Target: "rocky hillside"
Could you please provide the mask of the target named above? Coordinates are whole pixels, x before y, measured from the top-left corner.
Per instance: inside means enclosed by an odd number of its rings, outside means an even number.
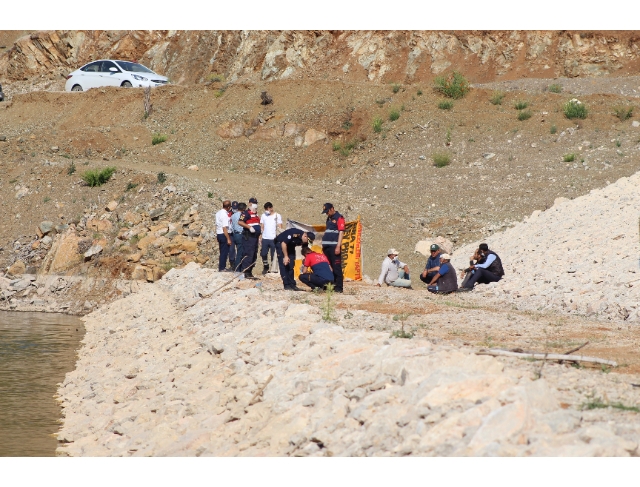
[[[137,60],[170,77],[175,84],[203,83],[211,73],[223,75],[230,81],[252,81],[282,79],[315,79],[355,81],[414,82],[429,80],[435,75],[462,65],[472,81],[479,82],[526,77],[543,78],[605,75],[614,73],[620,75],[635,73],[640,65],[640,37],[637,32],[592,31],[238,31],[44,31],[23,36],[0,55],[0,79],[17,81],[38,77],[57,79],[92,59],[117,58]]]

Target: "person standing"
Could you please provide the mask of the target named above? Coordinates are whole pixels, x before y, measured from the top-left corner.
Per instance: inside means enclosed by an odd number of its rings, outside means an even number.
[[[322,251],[329,261],[330,265],[333,270],[334,278],[335,292],[343,293],[343,274],[341,252],[342,241],[345,228],[345,218],[337,212],[332,203],[324,203],[322,214],[327,214],[326,229],[322,241]]]
[[[290,228],[279,234],[275,239],[276,252],[278,259],[279,270],[283,285],[285,290],[291,290],[296,291],[298,290],[294,275],[295,260],[296,258],[295,247],[300,246],[307,245],[315,239],[315,234],[312,232],[306,232],[297,228]]]
[[[493,282],[498,282],[504,275],[504,269],[500,258],[495,252],[491,251],[486,243],[481,243],[478,248],[481,255],[484,260],[469,267],[473,272],[472,276],[467,281],[464,286],[458,291],[471,291],[476,283],[480,283],[487,284]]]
[[[253,275],[253,271],[257,258],[259,238],[261,234],[260,219],[257,213],[257,199],[252,197],[249,201],[250,207],[246,210],[242,212],[238,220],[238,224],[243,228],[243,260],[240,271],[244,272],[246,278],[252,279],[256,279]]]
[[[228,232],[231,239],[231,244],[229,250],[228,258],[229,262],[229,266],[233,271],[234,265],[236,258],[236,245],[233,238],[233,233],[232,224],[231,220],[233,216],[237,211],[238,205],[238,201],[232,201],[230,211],[227,213],[230,219],[229,232]]]
[[[427,287],[427,290],[432,293],[441,294],[448,294],[458,290],[457,278],[455,270],[450,262],[450,255],[445,253],[440,255],[440,263],[438,272],[436,273]]]
[[[219,255],[219,259],[218,272],[226,272],[226,264],[231,244],[231,238],[229,234],[230,221],[229,214],[228,214],[231,207],[231,203],[228,199],[223,202],[223,208],[217,212],[215,216],[216,228],[216,234],[219,245],[220,254]]]
[[[266,202],[264,206],[265,211],[261,217],[260,224],[262,232],[261,255],[263,266],[262,274],[265,275],[269,271],[270,263],[273,259],[275,249],[275,245],[274,241],[277,235],[282,229],[282,219],[280,215],[274,211],[273,206],[271,202]],[[267,259],[267,254],[270,257]]]
[[[398,287],[411,288],[411,284],[408,265],[398,260],[398,251],[393,248],[388,250],[387,256],[383,261],[381,268],[381,273],[376,284],[379,288],[384,283],[390,286]]]
[[[428,259],[424,270],[420,276],[421,281],[428,285],[430,284],[434,276],[438,273],[440,264],[440,255],[441,251],[440,247],[436,244],[432,244],[430,247],[430,256]]]
[[[232,241],[236,250],[235,255],[235,259],[232,265],[234,271],[238,270],[242,260],[243,254],[243,227],[238,224],[241,213],[247,209],[246,203],[241,202],[236,204],[237,208],[233,212],[231,219]],[[233,209],[233,202],[232,207]]]
[[[302,251],[304,260],[300,270],[299,278],[301,282],[308,286],[313,290],[318,287],[325,289],[327,284],[334,282],[334,275],[328,260],[324,254],[312,251],[308,246],[303,246]]]

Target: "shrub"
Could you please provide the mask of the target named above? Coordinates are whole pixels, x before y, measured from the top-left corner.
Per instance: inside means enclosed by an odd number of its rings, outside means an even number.
[[[618,117],[621,122],[626,120],[632,117],[634,107],[632,106],[627,107],[623,106],[618,106],[613,108],[614,113],[616,117]]]
[[[528,119],[531,118],[532,114],[533,113],[529,110],[521,110],[518,114],[518,119],[519,121],[523,121]]]
[[[569,119],[573,119],[577,118],[584,119],[587,117],[588,111],[587,107],[583,103],[578,100],[574,98],[570,100],[563,106],[563,110],[565,117]]]
[[[516,101],[514,105],[515,109],[520,110],[522,110],[526,109],[529,105],[530,104],[526,101]]]
[[[351,151],[357,146],[357,142],[356,140],[352,140],[352,141],[347,142],[343,145],[338,142],[334,142],[333,145],[333,150],[335,151],[339,151],[341,155],[346,156],[350,155]]]
[[[392,90],[394,94],[399,92],[401,85],[397,83],[393,83],[392,86]]]
[[[566,162],[574,162],[575,158],[575,154],[573,153],[568,153],[563,156],[563,161]]]
[[[447,153],[442,152],[440,153],[435,153],[432,157],[434,162],[434,166],[439,168],[444,167],[450,164],[450,155]]]
[[[503,100],[506,94],[502,91],[494,91],[491,96],[490,98],[490,102],[494,105],[501,105]]]
[[[74,174],[76,171],[76,167],[74,162],[71,162],[67,169],[67,174],[70,175]]]
[[[165,173],[163,172],[159,172],[157,175],[157,182],[162,184],[162,183],[166,182],[167,178]]]
[[[133,189],[139,185],[130,181],[127,185],[125,189],[125,191],[129,191]]]
[[[214,195],[213,192],[209,191],[207,194],[208,199],[209,198],[213,198]]]
[[[152,140],[152,145],[156,145],[164,142],[167,140],[167,136],[163,134],[157,133],[153,135]]]
[[[214,96],[217,98],[220,98],[224,93],[226,91],[225,88],[220,88],[222,89],[217,90],[214,92]]]
[[[621,147],[621,141],[618,139],[616,139],[615,142],[616,147]]]
[[[551,84],[548,88],[548,89],[550,92],[558,94],[562,92],[563,89],[561,85],[559,84]]]
[[[377,117],[373,119],[372,126],[375,133],[380,133],[382,130],[382,126],[383,122],[382,118],[378,117]]]
[[[443,100],[438,103],[438,108],[444,110],[449,110],[453,108],[453,102],[449,100]]]
[[[225,80],[225,78],[223,74],[211,73],[208,77],[208,81],[213,82],[224,82]]]
[[[108,181],[116,171],[116,167],[108,167],[102,170],[91,170],[87,171],[82,175],[82,179],[91,187],[100,186]]]
[[[556,134],[557,130],[557,127],[554,125],[553,124],[550,128],[550,133],[552,134]]]
[[[343,129],[348,131],[353,125],[351,121],[345,121],[342,125],[342,127]]]
[[[389,119],[390,121],[394,121],[398,120],[400,116],[400,112],[396,109],[392,109],[389,114]]]
[[[417,94],[419,96],[421,96],[423,93],[421,89],[418,89]]]
[[[470,90],[470,86],[468,80],[460,73],[456,71],[447,76],[440,76],[435,78],[435,90],[447,97],[455,99],[463,98]]]

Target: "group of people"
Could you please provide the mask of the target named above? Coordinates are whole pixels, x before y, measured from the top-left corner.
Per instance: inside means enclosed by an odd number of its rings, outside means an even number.
[[[276,253],[279,271],[285,290],[298,291],[294,273],[296,254],[296,247],[300,246],[304,260],[300,270],[299,280],[312,289],[325,287],[332,283],[336,292],[343,292],[343,275],[341,257],[341,248],[345,225],[344,217],[337,212],[331,203],[324,203],[322,214],[327,214],[326,227],[321,243],[322,253],[311,251],[311,246],[316,237],[314,233],[294,228],[282,230],[282,217],[275,211],[272,202],[264,203],[264,213],[258,217],[258,200],[253,196],[249,201],[249,206],[241,202],[226,200],[222,202],[222,209],[215,214],[216,228],[216,235],[220,251],[218,266],[219,272],[243,272],[246,279],[257,279],[253,274],[257,261],[259,247],[263,266],[262,275],[270,272],[270,263]]]
[[[499,281],[504,275],[504,271],[500,257],[488,247],[487,243],[482,243],[470,258],[470,263],[469,267],[461,271],[460,278],[464,280],[459,288],[455,269],[450,262],[451,258],[449,254],[443,253],[439,245],[434,243],[430,247],[430,254],[423,271],[420,275],[420,280],[426,284],[429,292],[440,294],[446,294],[454,292],[467,292],[473,290],[475,283],[486,284]],[[397,287],[411,288],[411,283],[408,265],[398,259],[398,250],[390,248],[383,262],[380,275],[377,282],[378,287],[384,284]]]

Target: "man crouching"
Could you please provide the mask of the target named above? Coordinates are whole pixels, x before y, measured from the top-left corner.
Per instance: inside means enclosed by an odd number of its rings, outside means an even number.
[[[433,278],[427,288],[429,292],[440,294],[447,294],[456,291],[458,288],[457,278],[455,270],[450,263],[450,254],[440,254],[440,267],[438,273]]]
[[[334,284],[334,274],[328,259],[324,254],[312,251],[308,246],[303,246],[301,251],[304,259],[302,266],[300,270],[299,280],[303,283],[307,285],[313,290],[318,287],[325,289],[327,284]]]

